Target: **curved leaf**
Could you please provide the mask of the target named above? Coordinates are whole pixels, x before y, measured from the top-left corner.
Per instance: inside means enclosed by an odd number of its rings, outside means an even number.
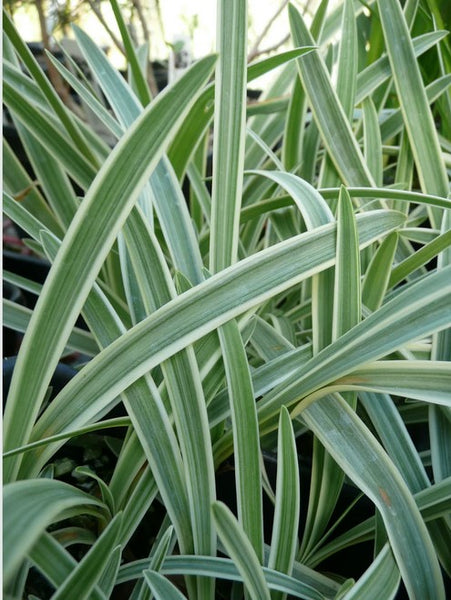
[[[4,486],[3,501],[3,508],[5,520],[3,544],[8,550],[4,556],[4,574],[5,580],[9,579],[40,535],[48,525],[58,520],[59,516],[68,508],[77,507],[79,512],[83,514],[83,507],[91,505],[104,510],[105,508],[102,502],[91,496],[65,483],[50,479],[22,480]]]

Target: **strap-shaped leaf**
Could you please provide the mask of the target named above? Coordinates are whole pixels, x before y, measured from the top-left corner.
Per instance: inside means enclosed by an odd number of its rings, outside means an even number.
[[[78,148],[87,159],[95,163],[95,159],[86,141],[81,134],[74,121],[71,112],[69,112],[61,99],[45,75],[28,47],[21,38],[15,28],[12,19],[5,10],[3,13],[3,27],[6,34],[31,74],[39,86],[48,103],[59,118],[62,124]]]
[[[64,548],[62,544],[57,541],[57,535],[44,532],[39,538],[30,550],[29,555],[30,561],[49,582],[56,588],[60,586],[77,566],[77,562],[68,550]],[[94,600],[105,600],[105,595],[97,585],[91,591],[91,598]],[[94,540],[90,540],[91,543],[96,540],[94,536]]]
[[[360,321],[361,315],[360,267],[359,242],[351,198],[343,186],[340,191],[338,207],[337,224],[337,260],[335,270],[334,295],[333,334],[334,341]]]
[[[245,0],[220,1],[217,8],[220,13],[218,20],[218,45],[219,57],[215,90],[215,109],[213,163],[212,202],[210,248],[210,272],[216,272],[236,261],[238,245],[238,232],[243,172],[245,141],[246,61],[247,4]]]
[[[373,185],[373,181],[364,160],[347,118],[332,86],[327,69],[319,53],[314,51],[296,60],[303,85],[309,97],[309,102],[324,144],[343,182],[348,185]],[[294,43],[299,46],[305,44],[312,45],[313,41],[301,15],[291,3],[289,9],[290,24]]]
[[[343,4],[341,26],[341,36],[339,44],[337,64],[336,65],[336,90],[337,96],[343,108],[344,113],[351,123],[353,118],[355,99],[355,95],[357,86],[356,82],[358,67],[358,46],[357,27],[354,2],[351,0],[346,0]],[[321,167],[320,180],[320,187],[326,187],[336,185],[338,179],[336,170],[329,156],[326,153]]]
[[[215,86],[215,109],[213,155],[213,172],[210,229],[210,271],[216,273],[236,262],[238,256],[240,211],[242,198],[244,161],[246,133],[246,93],[247,71],[246,66],[247,44],[247,0],[223,0],[218,3],[218,46],[219,58]],[[259,560],[263,561],[263,525],[259,438],[256,411],[249,367],[243,342],[236,322],[231,321],[218,330],[228,389],[235,449],[236,482],[238,514],[239,521]]]
[[[263,523],[262,490],[260,459],[260,441],[255,403],[251,377],[243,342],[236,322],[232,321],[223,325],[218,332],[222,350],[227,381],[234,442],[238,516],[244,532],[249,539],[258,557],[262,562],[263,556]]]
[[[200,383],[201,379],[193,348],[186,348],[160,365],[161,367],[169,396],[181,450],[184,460],[184,471],[190,509],[190,522],[193,532],[194,552],[207,555],[214,553],[215,541],[209,508],[214,497],[214,472],[205,399]],[[147,314],[169,301],[176,295],[170,274],[158,243],[138,211],[134,211],[130,217],[125,229],[125,236],[134,270]],[[214,592],[210,581],[201,579],[198,583],[198,593],[207,597]],[[134,412],[132,402],[129,409]]]
[[[448,515],[449,511],[449,504],[451,497],[451,477],[444,481],[426,488],[414,495],[418,507],[425,521],[430,525],[430,521]],[[374,533],[376,520],[373,516],[371,518],[346,531],[335,539],[318,550],[312,558],[312,564],[316,565],[335,553],[354,544],[374,539]],[[441,521],[436,521],[439,525]]]
[[[107,567],[117,546],[121,525],[122,516],[119,513],[109,524],[102,534],[88,552],[72,571],[65,581],[58,588],[53,597],[56,600],[60,600],[64,599],[71,600],[85,600],[89,598],[91,591],[99,581],[105,568]]]
[[[378,0],[379,12],[384,33],[385,41],[400,104],[412,151],[420,180],[421,186],[424,192],[447,196],[449,189],[448,180],[439,145],[438,137],[431,112],[428,103],[418,64],[414,52],[407,25],[405,21],[401,7],[397,0],[389,0],[382,2]]]
[[[383,56],[360,72],[357,77],[357,85],[356,104],[360,104],[364,99],[370,95],[385,81],[391,76],[391,70],[388,57],[385,53]],[[444,31],[434,31],[418,36],[412,40],[413,48],[415,56],[420,56],[443,39],[448,33]]]
[[[65,483],[50,479],[38,479],[15,482],[5,486],[3,500],[3,509],[5,518],[3,543],[8,550],[4,557],[4,576],[6,581],[10,578],[31,547],[48,525],[57,520],[59,516],[68,508],[77,507],[78,513],[84,513],[83,507],[93,506],[106,512],[103,503],[97,499]]]
[[[20,206],[43,223],[56,235],[63,235],[63,229],[50,209],[41,194],[5,139],[3,139],[3,148],[2,152],[3,168],[3,183],[5,191],[12,195],[17,194],[21,199]],[[4,205],[6,200],[3,200]]]
[[[147,106],[151,100],[151,96],[147,81],[147,80],[139,63],[138,55],[134,47],[131,36],[126,24],[118,2],[117,0],[110,0],[111,5],[122,39],[126,52],[127,59],[129,63],[133,77],[134,82],[136,86],[138,95],[143,106]]]
[[[49,117],[6,81],[4,81],[4,100],[14,115],[39,141],[45,145],[47,150],[54,158],[62,164],[67,171],[82,188],[88,188],[96,172],[94,167],[59,129]]]
[[[408,342],[449,326],[451,319],[451,308],[448,301],[448,296],[451,292],[450,266],[440,272],[432,274],[428,277],[428,293],[424,294],[424,280],[416,283],[385,304],[377,311],[342,336],[335,342],[316,355],[280,386],[266,396],[260,403],[260,422],[271,414],[283,404],[289,405],[339,377],[343,377],[365,363],[382,357]],[[418,319],[418,313],[422,313],[422,319]]]
[[[165,149],[170,137],[182,120],[198,92],[209,76],[216,58],[209,57],[196,63],[184,77],[152,103],[117,145],[104,165],[81,206],[62,245],[59,256],[50,273],[39,300],[22,346],[5,413],[5,447],[10,448],[27,440],[29,434],[47,386],[49,376],[57,361],[70,329],[81,309],[85,299],[114,240],[143,186]],[[9,461],[9,465],[5,465],[5,475],[8,479],[14,472],[14,461]],[[48,340],[47,352],[42,350],[43,340]],[[79,286],[76,293],[72,282],[77,282]],[[33,346],[39,344],[40,351],[36,353]],[[25,379],[21,375],[25,370],[29,374]],[[52,315],[51,319],[43,318],[42,315]]]
[[[271,547],[268,562],[268,567],[291,576],[298,540],[298,530],[300,511],[300,495],[298,461],[295,440],[292,426],[287,409],[282,406],[279,422],[278,457],[275,512],[271,542]],[[277,595],[273,593],[272,600],[283,598],[282,594]]]
[[[448,229],[443,233],[414,253],[399,264],[392,270],[388,284],[389,287],[393,287],[413,272],[429,262],[439,254],[451,246],[451,230]]]
[[[71,403],[67,398],[76,397],[89,408],[91,418],[134,381],[153,367],[222,324],[319,271],[333,264],[335,253],[335,226],[328,225],[274,246],[236,264],[184,293],[165,305],[104,350],[75,377],[44,414],[38,427],[38,437],[52,435],[73,424],[81,425],[80,419],[85,418],[84,410],[71,413]],[[402,215],[388,211],[378,211],[361,215],[357,219],[360,244],[365,245],[389,231],[399,226],[403,219]],[[29,453],[30,466],[36,459],[35,453]],[[120,361],[121,369],[116,366],[115,361]]]
[[[192,552],[193,546],[192,529],[181,455],[174,431],[160,394],[153,379],[147,374],[127,389],[122,398],[130,416],[144,452],[151,467],[167,509],[176,529],[180,545]],[[87,299],[84,309],[85,318],[102,346],[106,346],[123,333],[124,329],[111,307],[95,285]],[[52,238],[43,234],[44,243],[50,256],[54,259],[58,246]],[[138,232],[143,218],[134,210],[129,218],[129,226]],[[73,408],[73,418],[77,413],[85,422],[89,422],[89,413],[83,414],[83,408],[74,403]],[[28,457],[24,456],[24,469],[36,470],[36,466],[28,462]],[[43,450],[44,459],[51,456],[57,446]],[[144,241],[141,234],[137,238],[147,244],[147,237]],[[123,518],[125,523],[127,515],[127,509]]]
[[[280,591],[305,600],[323,600],[334,597],[339,587],[337,583],[316,571],[296,562],[292,577],[265,567],[262,568],[265,578],[270,589]],[[201,575],[209,577],[215,577],[228,580],[242,581],[242,577],[233,561],[225,558],[197,556],[168,556],[162,566],[161,572],[168,576],[180,574]],[[122,566],[119,575],[118,584],[139,577],[148,564],[148,559],[143,559]]]
[[[186,203],[170,162],[163,156],[150,178],[151,197],[176,267],[193,283],[197,283],[203,279],[202,272],[202,261],[196,241]],[[82,30],[75,28],[77,40],[85,56],[124,129],[131,126],[142,110],[138,100],[119,72],[113,67],[104,54]],[[144,207],[147,213],[150,209]]]
[[[215,502],[212,507],[214,518],[218,532],[227,551],[234,562],[243,579],[244,584],[252,600],[270,600],[269,590],[258,558],[248,538],[246,537],[236,519],[228,507],[224,504],[220,502]]]
[[[451,408],[451,363],[444,361],[418,361],[414,360],[404,361],[378,361],[359,368],[335,383],[349,385],[353,388],[358,389],[376,390],[382,393],[387,393],[410,398],[443,405]]]
[[[186,600],[186,597],[167,579],[156,571],[146,570],[143,573],[146,582],[154,596],[158,600]]]
[[[423,520],[413,498],[401,476],[379,444],[359,418],[338,395],[317,400],[303,411],[303,418],[345,472],[374,502],[382,516],[392,549],[410,596],[414,598],[430,598],[445,599],[445,592],[439,564],[435,551]]]
[[[365,274],[362,286],[362,303],[369,309],[373,311],[380,307],[383,301],[387,288],[390,276],[390,270],[386,267],[392,264],[398,242],[398,237],[397,233],[392,233],[384,239],[373,256]]]
[[[378,600],[382,597],[387,599],[394,598],[399,586],[400,580],[400,575],[390,547],[387,543],[368,569],[359,579],[346,595],[343,596],[343,600]]]
[[[383,184],[383,157],[381,135],[376,108],[372,99],[369,97],[362,102],[363,115],[364,143],[364,155],[370,172],[377,186],[381,187]]]

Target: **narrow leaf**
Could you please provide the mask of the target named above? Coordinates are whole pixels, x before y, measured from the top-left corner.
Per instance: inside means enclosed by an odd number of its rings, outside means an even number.
[[[186,600],[186,598],[175,586],[175,585],[156,571],[147,570],[143,572],[145,580],[157,600]]]
[[[429,193],[446,196],[449,189],[448,181],[439,146],[438,138],[432,115],[429,107],[420,71],[414,52],[407,25],[400,4],[395,0],[388,0],[382,3],[378,0],[379,12],[384,33],[385,41],[395,83],[412,151],[423,191]]]
[[[238,523],[228,507],[220,502],[215,502],[212,507],[214,518],[219,535],[223,542],[228,553],[233,560],[241,575],[247,590],[253,600],[270,600],[270,594],[259,560],[248,539],[244,534]]]
[[[301,79],[309,98],[309,103],[311,107],[324,144],[343,182],[348,185],[373,185],[373,180],[368,170],[342,107],[331,84],[330,78],[323,61],[318,52],[314,51],[297,60],[298,68]],[[298,45],[312,45],[313,41],[300,14],[291,3],[289,9],[290,24],[294,43]]]
[[[268,567],[291,576],[298,540],[298,530],[300,511],[300,488],[297,453],[294,435],[288,411],[282,406],[279,423],[278,457],[275,512],[271,542],[271,548],[268,563]],[[272,600],[283,598],[282,594],[271,593]]]
[[[184,77],[150,106],[121,140],[115,148],[87,194],[61,248],[58,259],[52,268],[34,312],[31,324],[24,339],[12,383],[10,395],[5,413],[5,449],[26,441],[42,400],[50,373],[57,361],[70,329],[80,311],[91,286],[120,228],[132,207],[144,183],[161,157],[169,138],[183,118],[198,90],[209,76],[215,59],[209,57],[196,63]],[[39,377],[20,377],[23,371],[39,373]],[[51,340],[51,348],[42,351],[43,340]],[[5,470],[5,477],[15,468],[10,460]],[[165,127],[155,129],[155,121],[164,123]],[[78,293],[73,288],[73,281],[80,283]],[[52,314],[52,319],[41,318],[42,314]],[[14,418],[17,409],[21,415],[20,419]],[[111,209],[105,211],[105,201]],[[35,343],[41,349],[35,353]]]
[[[49,524],[57,520],[59,515],[67,508],[78,507],[79,512],[83,513],[83,506],[90,505],[103,508],[103,504],[95,498],[65,483],[50,479],[37,479],[16,482],[5,486],[3,500],[3,508],[5,519],[4,538],[3,542],[8,551],[4,557],[4,574],[5,580],[9,579],[34,543]]]
[[[119,514],[111,521],[106,529],[68,577],[52,596],[53,600],[59,600],[63,599],[72,600],[85,600],[89,598],[91,591],[98,582],[104,569],[108,566],[111,556],[115,549],[117,542],[121,525],[121,515]]]

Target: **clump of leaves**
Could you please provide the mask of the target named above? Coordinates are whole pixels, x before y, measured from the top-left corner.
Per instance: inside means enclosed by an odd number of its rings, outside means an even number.
[[[451,491],[450,450],[451,202],[449,198],[450,141],[449,46],[425,2],[371,1],[365,9],[347,0],[333,12],[323,0],[310,28],[294,5],[287,7],[294,49],[247,66],[245,0],[218,1],[218,54],[198,60],[181,79],[152,100],[141,67],[143,50],[132,46],[115,0],[111,0],[129,57],[129,81],[125,81],[86,33],[75,28],[76,38],[102,94],[53,59],[55,66],[114,140],[113,147],[63,105],[5,15],[4,98],[40,186],[36,187],[6,143],[4,213],[28,233],[33,249],[51,261],[51,270],[42,288],[6,272],[5,279],[40,294],[33,312],[5,300],[5,325],[26,331],[18,356],[4,417],[5,595],[16,599],[26,593],[31,565],[51,584],[54,598],[115,598],[127,581],[132,599],[241,597],[262,598],[395,598],[402,581],[409,598],[444,600],[446,574],[451,573],[449,507]],[[70,481],[62,481],[51,467],[71,440],[110,437],[111,427],[119,435],[108,445],[114,459],[112,471],[79,464]],[[86,358],[77,375],[45,406],[48,384],[60,358],[75,349]],[[360,572],[325,561],[362,542],[371,543],[371,553]],[[274,81],[255,104],[246,105],[246,85],[273,69]],[[233,463],[233,503],[219,502],[221,474]],[[371,500],[375,512],[358,516],[352,527],[346,519],[363,493]],[[269,453],[277,456],[277,476],[268,478],[261,458]],[[414,426],[425,432],[425,445],[419,450],[412,439]],[[432,55],[438,68],[431,79],[427,65]],[[81,313],[88,331],[74,327]],[[211,174],[208,157],[211,138],[213,146]]]

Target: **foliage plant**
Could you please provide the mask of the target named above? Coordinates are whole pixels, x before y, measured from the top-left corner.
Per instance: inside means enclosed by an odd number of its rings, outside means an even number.
[[[27,173],[8,144],[4,145],[4,214],[26,232],[29,247],[53,263],[43,287],[5,271],[5,279],[39,296],[34,310],[4,301],[4,324],[24,332],[4,412],[4,598],[45,597],[68,600],[118,598],[147,599],[280,598],[388,600],[402,593],[416,600],[444,600],[446,580],[451,572],[451,300],[451,201],[448,194],[451,163],[450,44],[435,2],[384,0],[362,3],[347,0],[334,10],[323,0],[310,27],[294,4],[287,7],[293,48],[248,66],[246,0],[218,0],[217,54],[197,60],[182,78],[153,99],[141,68],[145,50],[133,46],[116,3],[111,0],[129,61],[128,80],[117,73],[89,35],[75,27],[75,36],[98,85],[95,89],[83,76],[52,59],[57,69],[115,141],[111,145],[62,103],[5,13],[4,18],[4,96],[37,180]],[[332,559],[364,541],[371,549],[370,558],[357,576],[334,570]],[[78,373],[51,401],[48,386],[58,362],[67,359],[79,352]],[[272,70],[273,82],[254,103],[246,103],[246,86]],[[225,501],[219,490],[222,475],[232,472],[234,502]],[[109,455],[108,467],[89,458],[98,448]],[[268,457],[277,457],[277,478],[267,475]],[[358,513],[362,497],[369,498],[370,514]],[[85,450],[78,461],[68,459],[74,446]],[[344,488],[354,490],[353,499],[343,506]],[[43,582],[43,592],[29,586],[33,577]],[[358,515],[354,525],[342,527],[350,513]],[[421,447],[413,432],[424,432]]]

